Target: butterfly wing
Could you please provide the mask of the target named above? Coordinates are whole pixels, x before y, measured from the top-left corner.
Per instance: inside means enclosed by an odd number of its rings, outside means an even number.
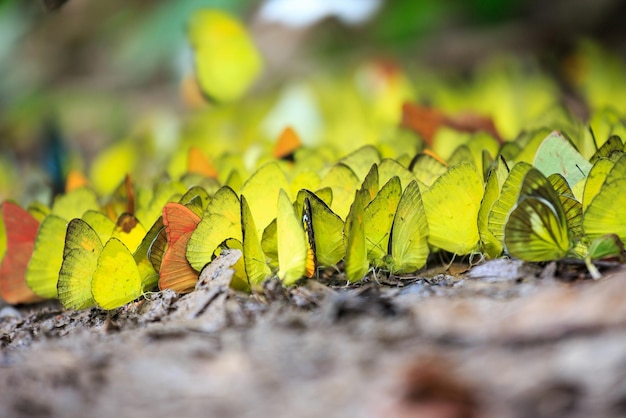
[[[77,218],[70,221],[67,228],[63,253],[63,260],[59,274],[59,278],[57,286],[58,296],[63,306],[69,309],[84,309],[95,305],[91,290],[91,285],[93,274],[96,269],[98,260],[103,248],[101,241],[94,229],[81,219]]]
[[[584,213],[583,220],[583,228],[587,236],[591,239],[607,234],[614,233],[624,242],[626,242],[626,223],[624,213],[626,206],[626,194],[623,193],[626,188],[626,155],[622,155],[615,163],[596,196],[594,197]]]
[[[394,217],[389,244],[389,254],[391,258],[391,273],[407,273],[415,271],[425,266],[429,253],[428,238],[429,229],[425,212],[418,185],[416,181],[412,181],[407,187],[401,197]]]
[[[505,229],[505,244],[507,252],[513,256],[526,261],[548,261],[563,258],[569,250],[570,246],[567,225],[564,217],[559,216],[552,203],[540,197],[526,197],[519,202],[508,218]]]
[[[36,302],[40,299],[27,285],[25,281],[26,270],[34,249],[39,223],[34,217],[15,203],[6,201],[1,205],[2,218],[6,233],[6,251],[0,265],[0,295],[7,302],[12,304]]]
[[[92,277],[91,289],[93,297],[98,306],[104,309],[109,310],[117,308],[126,304],[138,298],[142,293],[142,280],[136,263],[132,254],[123,242],[117,238],[112,237],[105,245],[97,261],[97,265]]]
[[[51,214],[46,217],[40,225],[35,244],[34,251],[27,268],[26,275],[26,283],[36,294],[44,298],[57,298],[57,285],[59,273],[63,260],[63,250],[67,225],[66,219]]]
[[[271,270],[268,264],[259,239],[257,233],[255,224],[245,196],[241,196],[241,214],[244,264],[246,275],[251,286],[258,285],[271,276]]]

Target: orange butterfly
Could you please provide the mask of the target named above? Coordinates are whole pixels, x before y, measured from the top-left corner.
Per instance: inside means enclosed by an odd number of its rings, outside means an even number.
[[[4,202],[1,207],[2,217],[6,230],[7,250],[0,266],[0,294],[3,299],[10,304],[31,303],[43,300],[26,285],[25,278],[26,270],[34,249],[34,245],[40,223],[28,212],[13,202]]]
[[[190,147],[188,154],[188,167],[187,171],[190,173],[194,173],[199,174],[205,177],[217,178],[218,174],[216,169],[206,156],[199,148],[195,147]]]
[[[168,246],[163,255],[159,272],[159,289],[169,288],[179,292],[187,292],[193,290],[198,277],[198,272],[191,267],[186,257],[186,250],[187,244],[191,235],[200,221],[200,217],[189,208],[179,203],[168,203],[163,209],[163,222],[167,238]]]
[[[273,156],[278,159],[292,159],[294,152],[299,149],[302,145],[300,138],[296,132],[291,126],[287,126],[282,132],[277,141],[274,147],[273,152]]]

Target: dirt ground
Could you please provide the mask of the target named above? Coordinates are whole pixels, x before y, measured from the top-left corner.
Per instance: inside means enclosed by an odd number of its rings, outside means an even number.
[[[533,266],[509,260],[493,260],[461,273],[451,274],[460,267],[454,264],[447,273],[431,269],[417,277],[392,278],[380,274],[359,285],[330,284],[321,279],[287,290],[272,280],[252,296],[235,293],[226,287],[233,272],[228,268],[239,253],[226,254],[204,271],[194,292],[181,296],[169,291],[154,293],[119,310],[108,312],[97,309],[65,311],[55,302],[17,308],[6,306],[0,311],[0,417],[166,417],[177,416],[234,417],[614,417],[626,416],[626,267],[608,269],[598,282],[585,278],[583,268],[559,265]]]

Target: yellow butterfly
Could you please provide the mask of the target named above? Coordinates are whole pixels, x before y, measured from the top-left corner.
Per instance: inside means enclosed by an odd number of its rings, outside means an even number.
[[[60,269],[57,288],[59,300],[66,309],[85,309],[95,304],[91,289],[91,285],[93,274],[96,269],[98,260],[103,248],[100,238],[91,226],[78,217],[68,223],[63,251],[63,261]]]
[[[329,172],[321,179],[320,188],[329,187],[332,191],[333,198],[330,207],[341,219],[345,219],[349,211],[350,205],[352,201],[355,190],[359,187],[360,181],[358,176],[350,167],[342,163],[337,163],[330,168]]]
[[[385,258],[388,252],[390,233],[396,212],[402,193],[402,189],[400,179],[395,175],[383,186],[374,198],[367,205],[364,209],[363,225],[366,242],[368,260],[375,266],[381,266],[385,265]]]
[[[92,276],[90,289],[94,300],[101,308],[109,310],[117,308],[126,304],[136,299],[142,295],[142,278],[134,258],[132,254],[124,243],[116,237],[112,237],[107,242],[103,248],[98,258],[96,266]]]
[[[392,273],[410,273],[422,268],[426,263],[429,253],[428,241],[429,227],[417,180],[412,180],[402,194],[395,213],[390,234],[387,263],[388,267]]]
[[[259,239],[252,215],[245,196],[241,196],[241,218],[242,236],[243,256],[246,275],[251,286],[255,286],[260,284],[265,280],[270,277],[272,273],[268,264]]]
[[[66,220],[56,215],[50,214],[44,218],[38,229],[34,250],[26,271],[26,283],[36,294],[44,298],[57,298],[57,284],[59,276],[59,271],[63,261],[63,251],[67,224]]]
[[[217,10],[198,10],[193,15],[189,23],[188,33],[191,44],[195,51],[196,71],[199,83],[204,93],[217,102],[227,102],[237,100],[246,92],[262,70],[262,59],[254,44],[243,25],[230,15]]]
[[[621,155],[606,176],[606,178],[599,191],[587,206],[583,216],[583,228],[586,235],[591,239],[607,234],[616,234],[624,243],[626,240],[626,221],[624,215],[624,209],[626,206],[626,200],[623,192],[626,186],[626,155]]]
[[[237,195],[229,186],[224,186],[217,191],[208,205],[206,209],[203,217],[197,227],[191,235],[188,243],[186,252],[187,258],[192,267],[197,271],[201,271],[205,265],[211,262],[215,251],[221,243],[230,238],[242,241],[241,230],[241,224],[240,203]]]
[[[289,190],[289,185],[285,173],[275,161],[264,165],[251,175],[241,188],[241,195],[245,196],[249,205],[257,230],[257,234],[261,235],[263,231],[267,226],[277,215],[277,209],[276,204],[280,190]]]
[[[369,264],[367,256],[367,250],[364,227],[364,207],[368,197],[368,192],[362,188],[355,192],[355,196],[346,220],[345,227],[345,234],[347,237],[344,261],[345,274],[349,282],[354,282],[361,280],[366,274],[369,268]]]
[[[277,245],[279,267],[278,276],[284,284],[288,286],[293,284],[305,275],[307,262],[307,247],[305,234],[301,222],[298,218],[290,199],[282,189],[278,198],[277,230],[278,246]]]
[[[301,209],[303,222],[309,243],[309,247],[312,252],[311,257],[314,257],[316,266],[326,267],[336,265],[343,257],[345,252],[343,236],[344,223],[317,194],[307,190],[302,190],[297,194],[296,207]]]
[[[483,181],[475,166],[468,163],[461,163],[452,167],[434,182],[431,187],[424,191],[422,198],[429,228],[429,243],[438,248],[460,255],[464,255],[476,250],[479,240],[477,221],[478,213],[483,195]]]

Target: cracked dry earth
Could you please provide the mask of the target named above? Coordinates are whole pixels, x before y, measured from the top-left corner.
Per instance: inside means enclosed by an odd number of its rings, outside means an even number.
[[[429,271],[412,278],[377,277],[357,286],[342,286],[314,281],[286,290],[273,280],[252,296],[235,293],[226,286],[233,272],[228,268],[240,254],[233,252],[219,258],[204,271],[194,292],[181,296],[165,291],[147,295],[144,299],[110,313],[97,309],[66,311],[54,302],[24,307],[3,307],[0,319],[0,417],[169,417],[173,416],[236,417],[613,417],[626,416],[626,267],[606,269],[601,280],[582,279],[554,264],[538,267],[507,260],[494,260],[457,274]]]

